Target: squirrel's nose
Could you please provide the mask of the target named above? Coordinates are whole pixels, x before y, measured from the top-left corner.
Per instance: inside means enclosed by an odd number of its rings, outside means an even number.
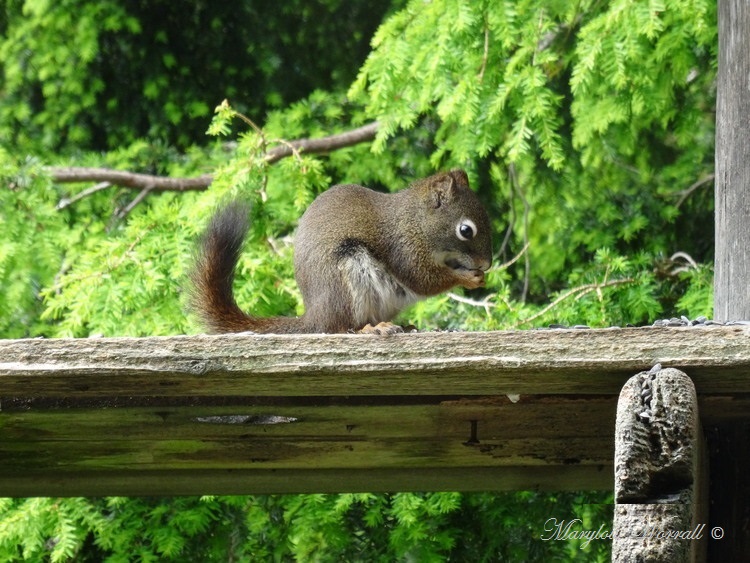
[[[490,268],[491,264],[491,258],[480,258],[475,261],[475,262],[479,270],[486,271]]]

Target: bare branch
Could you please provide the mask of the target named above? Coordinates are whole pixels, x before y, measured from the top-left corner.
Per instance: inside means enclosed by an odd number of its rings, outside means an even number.
[[[301,160],[301,155],[299,149],[292,143],[283,139],[277,139],[272,141],[273,143],[277,143],[287,148],[290,152],[289,156],[294,156],[296,160]],[[278,150],[283,147],[277,147]]]
[[[213,180],[213,176],[208,174],[193,178],[174,178],[102,168],[84,167],[47,167],[47,171],[55,182],[63,183],[82,182],[104,182],[114,185],[141,190],[146,189],[153,191],[178,191],[205,190]]]
[[[490,294],[480,301],[461,296],[452,292],[448,292],[447,296],[451,299],[457,302],[484,309],[489,316],[491,309],[497,306],[491,299],[496,296],[494,294]]]
[[[488,59],[489,47],[489,26],[486,18],[485,17],[484,32],[484,48],[482,61],[480,69],[478,75],[478,80],[481,84],[486,68]]]
[[[688,254],[682,251],[678,251],[669,258],[670,267],[672,265],[677,266],[668,271],[669,276],[676,276],[681,273],[693,270],[697,270],[699,267],[695,260]],[[684,263],[682,264],[677,260],[681,259]]]
[[[573,288],[556,299],[540,311],[528,318],[521,321],[516,324],[516,328],[525,324],[529,324],[538,318],[544,315],[563,301],[573,296],[577,299],[582,296],[593,291],[599,291],[601,288],[636,282],[634,278],[624,278],[598,283],[587,284]]]
[[[272,164],[280,160],[293,154],[295,149],[301,153],[323,153],[369,141],[374,139],[379,125],[378,122],[373,122],[356,129],[342,133],[320,138],[310,139],[302,139],[291,141],[268,151],[263,159],[268,163]]]
[[[698,266],[695,260],[687,253],[682,251],[678,251],[670,257],[670,261],[676,261],[680,258],[684,260],[694,269],[698,269]]]
[[[70,198],[61,199],[56,208],[59,211],[88,196],[113,186],[110,182],[101,182],[81,192]]]
[[[139,193],[128,205],[121,209],[116,213],[116,218],[121,219],[125,218],[132,210],[136,206],[142,201],[146,198],[146,196],[152,191],[148,188],[145,188],[139,192]]]
[[[497,267],[498,270],[504,270],[506,269],[520,259],[525,253],[530,246],[530,242],[526,242],[526,243],[519,253],[508,261],[504,263]]]
[[[680,196],[678,200],[675,205],[678,209],[694,191],[703,186],[709,183],[714,181],[715,177],[715,173],[711,173],[695,182],[688,188],[677,193]]]
[[[153,192],[164,191],[178,191],[205,190],[213,180],[212,173],[193,178],[173,178],[104,168],[82,167],[47,167],[46,170],[55,182],[63,183],[82,182],[96,182]],[[326,137],[289,141],[266,152],[264,158],[266,163],[273,164],[284,158],[297,153],[309,153],[313,154],[324,153],[351,146],[374,139],[378,126],[376,121],[355,129]],[[74,201],[101,189],[100,185],[97,190],[88,190],[66,202],[60,202],[62,207],[69,205]]]

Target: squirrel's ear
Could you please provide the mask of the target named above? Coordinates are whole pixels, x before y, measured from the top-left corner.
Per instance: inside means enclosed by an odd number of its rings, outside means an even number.
[[[464,170],[458,169],[435,177],[436,181],[432,185],[431,194],[431,201],[434,208],[439,208],[444,204],[454,199],[457,190],[461,188],[469,188],[468,176]]]
[[[450,172],[450,176],[454,179],[457,184],[464,187],[469,187],[469,182],[468,177],[465,171],[461,169],[457,169]]]
[[[431,191],[431,201],[434,208],[439,208],[453,198],[456,187],[456,179],[453,173],[448,173],[439,178],[438,181],[433,184]]]

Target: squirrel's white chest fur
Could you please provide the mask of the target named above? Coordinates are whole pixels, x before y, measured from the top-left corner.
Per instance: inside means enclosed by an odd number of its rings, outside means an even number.
[[[354,252],[342,259],[339,263],[339,268],[342,272],[345,285],[351,297],[352,311],[356,326],[363,326],[369,323],[373,325],[391,320],[404,308],[424,298],[406,287],[393,276],[382,263],[377,260],[368,252],[366,248],[360,247]]]

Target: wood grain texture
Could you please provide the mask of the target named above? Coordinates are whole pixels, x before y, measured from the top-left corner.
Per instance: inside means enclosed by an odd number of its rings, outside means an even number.
[[[750,319],[750,200],[750,95],[750,4],[745,0],[719,0],[717,4],[718,26],[718,59],[715,168],[715,243],[714,314],[719,319]],[[711,500],[710,527],[720,526],[726,533],[722,540],[709,542],[707,558],[711,561],[745,560],[750,550],[750,498],[750,422],[745,418],[728,423],[720,421],[707,428],[711,465],[710,494]]]
[[[617,394],[629,376],[656,363],[689,371],[701,393],[750,391],[746,376],[750,363],[750,326],[713,326],[689,328],[641,328],[586,330],[503,331],[484,333],[420,333],[382,337],[371,335],[225,335],[136,338],[65,339],[0,341],[0,396],[38,397],[187,396],[450,395],[533,393]]]
[[[715,252],[714,309],[716,318],[722,320],[750,319],[750,212],[750,145],[748,138],[750,126],[750,6],[746,0],[719,0],[718,6],[719,48],[716,120],[715,180]]]
[[[617,394],[630,376],[658,362],[684,369],[695,381],[704,415],[720,421],[746,419],[750,397],[750,327],[710,327],[404,334],[388,337],[365,335],[242,335],[0,341],[0,496],[55,495],[126,495],[415,490],[612,489],[613,443]]]

